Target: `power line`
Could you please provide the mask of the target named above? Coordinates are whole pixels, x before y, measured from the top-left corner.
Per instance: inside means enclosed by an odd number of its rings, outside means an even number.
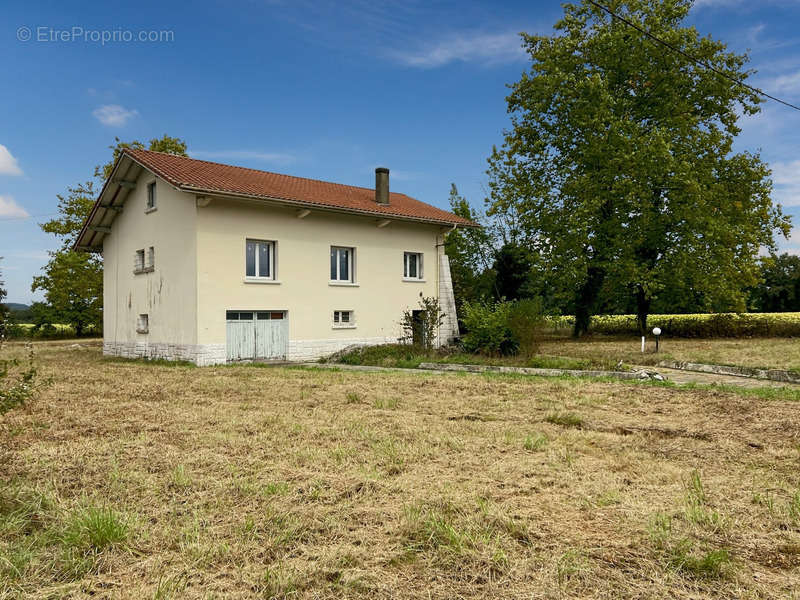
[[[750,85],[716,68],[712,65],[704,61],[693,56],[679,48],[661,39],[629,20],[615,13],[607,7],[593,0],[588,0],[588,2],[607,13],[614,18],[635,29],[650,39],[673,51],[678,53],[695,63],[727,79],[756,93],[800,112],[800,106],[795,105],[767,93],[760,89]]]

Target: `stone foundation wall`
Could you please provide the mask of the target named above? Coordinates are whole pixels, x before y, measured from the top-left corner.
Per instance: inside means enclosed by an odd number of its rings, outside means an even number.
[[[200,366],[223,364],[227,362],[226,344],[190,345],[141,342],[103,342],[103,355],[135,359],[140,358],[190,361]],[[288,345],[287,360],[294,361],[309,361],[328,356],[349,346],[360,345],[374,345],[397,342],[397,337],[367,337],[363,338],[348,338],[305,340],[290,340]]]
[[[200,366],[226,363],[226,344],[218,344],[198,345],[140,342],[103,342],[103,354],[109,356],[116,356],[126,358],[140,358],[190,361]]]

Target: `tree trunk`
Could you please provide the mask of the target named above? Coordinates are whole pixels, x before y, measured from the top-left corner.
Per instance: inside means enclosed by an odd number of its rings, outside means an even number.
[[[637,323],[641,337],[647,335],[647,321],[650,310],[651,300],[646,294],[642,286],[637,286],[636,296],[637,308]]]
[[[575,322],[572,336],[576,338],[580,337],[588,332],[592,315],[596,306],[597,302],[606,274],[605,269],[598,267],[590,266],[587,271],[587,279],[579,289],[576,300],[576,309]]]

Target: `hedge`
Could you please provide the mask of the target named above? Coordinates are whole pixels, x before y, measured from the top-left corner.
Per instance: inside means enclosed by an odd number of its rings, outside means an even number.
[[[800,312],[792,313],[725,313],[703,314],[653,315],[648,316],[648,331],[658,326],[666,336],[680,338],[747,337],[800,337]],[[638,328],[635,315],[599,315],[592,318],[589,332],[610,335],[638,335]],[[550,322],[556,330],[571,329],[574,323],[574,316],[550,317]]]
[[[5,336],[8,339],[68,339],[75,338],[76,334],[75,330],[72,326],[64,324],[59,324],[44,326],[37,329],[33,324],[25,323],[21,324],[17,323],[6,323]],[[82,337],[93,337],[102,336],[102,330],[91,327],[83,333]]]

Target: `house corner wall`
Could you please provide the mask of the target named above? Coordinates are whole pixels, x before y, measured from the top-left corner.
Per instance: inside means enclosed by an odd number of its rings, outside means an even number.
[[[445,315],[439,330],[439,338],[438,342],[440,346],[450,345],[459,335],[459,331],[455,300],[448,255],[444,252],[444,248],[440,246],[439,259],[439,277],[438,288],[439,294],[439,304],[441,309]]]

